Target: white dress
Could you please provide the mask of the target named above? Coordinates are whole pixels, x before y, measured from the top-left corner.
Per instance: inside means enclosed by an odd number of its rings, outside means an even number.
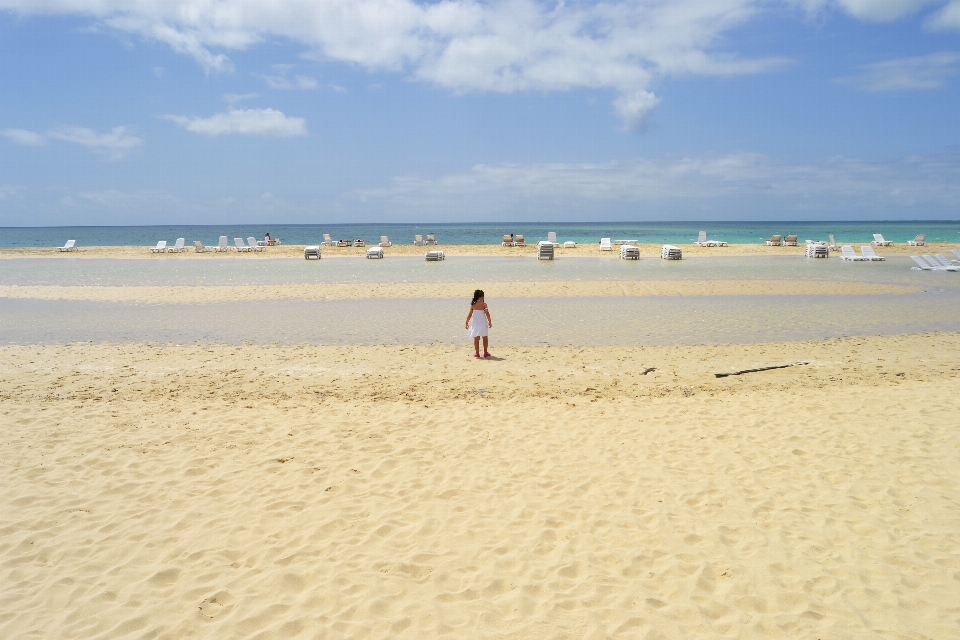
[[[474,309],[472,314],[469,332],[469,337],[487,337],[489,328],[484,310]]]

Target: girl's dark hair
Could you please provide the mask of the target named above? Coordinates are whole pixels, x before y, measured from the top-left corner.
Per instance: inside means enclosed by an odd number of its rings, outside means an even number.
[[[476,304],[477,300],[480,298],[484,297],[484,292],[481,290],[477,289],[474,293],[471,305]]]

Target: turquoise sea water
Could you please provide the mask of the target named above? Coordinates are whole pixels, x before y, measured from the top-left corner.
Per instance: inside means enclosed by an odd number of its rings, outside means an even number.
[[[774,235],[797,234],[801,242],[806,239],[825,240],[832,233],[838,242],[855,244],[869,242],[875,232],[894,242],[905,242],[922,233],[932,242],[960,242],[960,221],[924,221],[788,222],[706,222],[538,223],[442,224],[337,224],[291,225],[261,224],[194,226],[38,227],[0,228],[0,247],[60,247],[67,239],[75,239],[80,246],[111,246],[132,245],[153,246],[160,240],[171,242],[182,236],[189,243],[197,240],[213,245],[222,234],[229,238],[254,236],[260,239],[267,232],[289,244],[319,244],[326,232],[334,239],[365,239],[368,243],[379,241],[380,235],[387,235],[395,244],[412,244],[415,235],[435,234],[440,244],[498,244],[506,233],[523,234],[528,244],[547,238],[547,232],[555,231],[560,241],[571,240],[580,243],[597,243],[601,237],[637,240],[642,243],[689,243],[695,241],[700,230],[706,231],[709,238],[735,243],[758,243]]]

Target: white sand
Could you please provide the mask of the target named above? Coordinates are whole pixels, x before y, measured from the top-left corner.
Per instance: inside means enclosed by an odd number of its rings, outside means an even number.
[[[960,622],[960,436],[956,426],[959,334],[935,334],[786,344],[626,349],[496,349],[497,361],[474,361],[465,349],[373,347],[178,347],[92,345],[0,347],[0,401],[4,454],[0,460],[0,602],[0,638],[668,638],[691,637],[792,638],[956,637]],[[810,365],[717,380],[712,373],[800,360]]]

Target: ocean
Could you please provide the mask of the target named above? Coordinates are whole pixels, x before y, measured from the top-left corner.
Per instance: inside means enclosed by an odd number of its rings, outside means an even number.
[[[0,227],[0,247],[58,247],[69,239],[75,239],[78,246],[153,246],[160,240],[171,242],[182,236],[189,244],[196,240],[215,245],[219,236],[262,238],[266,232],[288,244],[317,244],[329,233],[334,240],[363,238],[369,243],[378,241],[383,234],[396,244],[412,243],[415,235],[434,234],[440,243],[473,245],[498,244],[506,233],[523,234],[528,244],[547,238],[547,232],[555,231],[560,242],[570,240],[580,243],[597,243],[601,237],[636,240],[642,243],[663,243],[684,244],[696,241],[699,230],[707,231],[708,237],[734,244],[759,243],[773,235],[797,234],[801,243],[806,239],[825,240],[832,233],[838,242],[856,244],[869,242],[875,232],[894,242],[904,242],[925,233],[929,242],[960,242],[960,221],[929,221],[701,222],[533,223],[389,224],[385,223],[284,225],[269,224],[215,225],[34,227]]]

